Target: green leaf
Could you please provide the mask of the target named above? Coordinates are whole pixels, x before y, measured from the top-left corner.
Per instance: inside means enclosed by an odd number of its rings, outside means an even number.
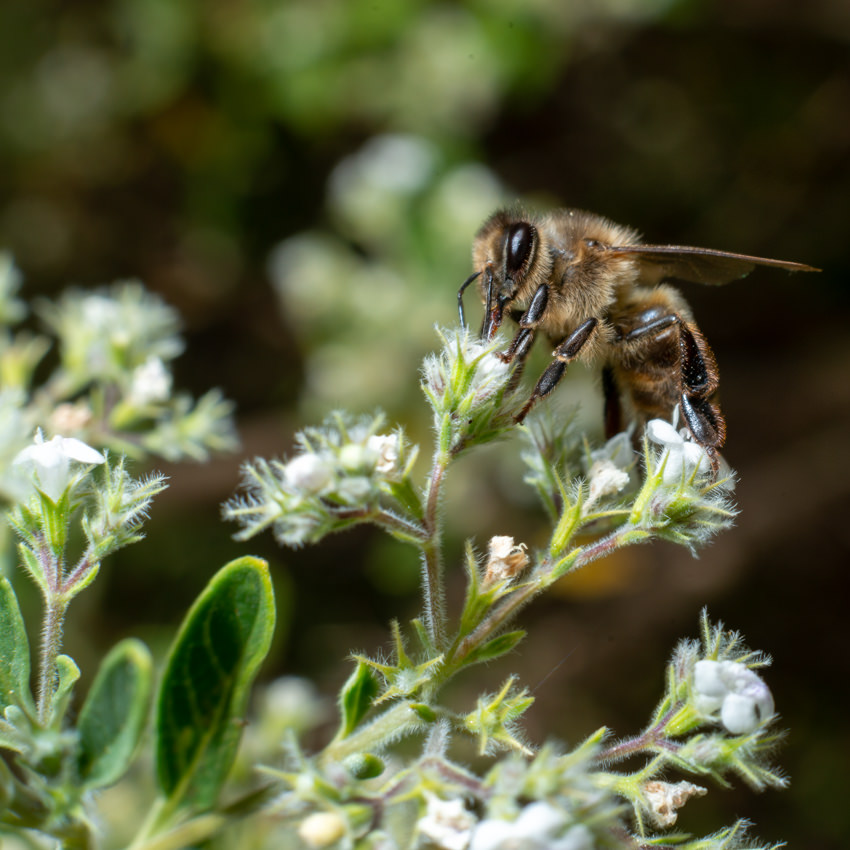
[[[152,660],[148,649],[139,640],[129,639],[117,644],[104,659],[81,709],[77,725],[79,740],[78,767],[80,779],[86,788],[101,788],[116,782],[129,768],[142,734],[149,711],[152,685]]]
[[[167,809],[189,806],[205,811],[213,805],[235,757],[241,731],[241,723],[251,684],[270,645],[275,620],[274,597],[266,563],[256,558],[245,557],[229,563],[216,574],[188,613],[169,655],[158,697],[156,712],[156,765],[159,788],[168,801]]]
[[[51,697],[50,724],[59,729],[73,693],[73,688],[80,676],[80,671],[73,659],[66,655],[58,655],[55,662],[57,679],[56,689]]]
[[[342,718],[340,727],[335,740],[343,739],[353,732],[356,727],[371,707],[380,689],[380,684],[369,665],[359,660],[357,666],[341,690],[339,699]]]
[[[42,595],[46,598],[49,594],[47,583],[43,567],[35,553],[24,543],[19,543],[18,549],[22,564],[42,592]]]
[[[35,708],[29,687],[30,671],[30,657],[29,646],[24,624],[14,589],[6,577],[0,577],[0,660],[0,714],[5,706],[16,705],[35,717]]]
[[[522,630],[515,630],[495,637],[469,653],[465,663],[469,664],[490,661],[500,657],[511,651],[524,637],[526,632]]]

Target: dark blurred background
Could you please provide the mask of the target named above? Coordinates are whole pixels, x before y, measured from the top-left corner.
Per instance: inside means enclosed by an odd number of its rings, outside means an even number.
[[[539,700],[528,716],[531,736],[576,742],[603,722],[623,736],[639,729],[661,691],[664,662],[678,637],[695,634],[702,605],[776,658],[767,676],[789,735],[778,757],[793,780],[786,793],[717,792],[689,807],[683,827],[706,831],[746,815],[762,839],[820,848],[847,847],[848,674],[847,607],[850,367],[847,236],[850,213],[850,5],[842,0],[637,0],[416,2],[412,0],[27,0],[0,4],[0,245],[14,253],[31,296],[137,276],[181,311],[189,346],[177,366],[178,382],[197,393],[218,385],[237,403],[243,452],[202,466],[164,466],[173,486],[154,508],[146,541],[116,558],[71,615],[69,644],[83,662],[125,634],[137,633],[159,646],[217,565],[249,550],[273,562],[281,609],[278,645],[265,674],[309,674],[329,696],[348,672],[345,653],[387,645],[387,620],[416,614],[417,561],[403,547],[361,530],[296,553],[279,549],[269,537],[239,545],[219,519],[219,505],[234,492],[242,459],[288,452],[293,430],[340,406],[367,412],[379,404],[427,447],[429,422],[417,385],[418,360],[435,345],[433,324],[452,322],[456,288],[469,271],[468,248],[478,223],[502,200],[519,197],[586,208],[639,228],[649,241],[699,245],[809,263],[824,273],[797,277],[763,269],[727,288],[684,290],[719,360],[729,435],[726,457],[739,474],[739,523],[694,560],[687,551],[660,544],[625,552],[564,584],[555,597],[539,601],[524,620],[523,679]],[[458,472],[450,488],[452,555],[457,560],[463,537],[504,533],[534,544],[546,535],[543,518],[523,492],[513,446],[504,444]],[[601,418],[598,390],[581,374],[559,388],[559,404],[581,397],[590,422]],[[457,691],[458,704],[502,680],[507,665]],[[463,589],[459,571],[451,583],[455,602]]]

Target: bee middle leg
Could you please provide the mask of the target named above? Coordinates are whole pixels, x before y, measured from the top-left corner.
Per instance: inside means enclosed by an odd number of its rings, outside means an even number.
[[[598,325],[598,319],[593,317],[586,320],[560,343],[553,353],[554,359],[540,377],[530,397],[522,409],[515,417],[515,422],[522,422],[534,404],[540,399],[550,394],[563,376],[568,364],[578,356],[585,345],[592,337]]]

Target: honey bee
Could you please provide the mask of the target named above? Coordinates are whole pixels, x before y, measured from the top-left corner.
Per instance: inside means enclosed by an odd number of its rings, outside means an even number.
[[[475,237],[472,252],[474,272],[457,291],[460,322],[464,326],[463,292],[476,278],[485,310],[480,336],[491,339],[508,313],[520,327],[502,358],[507,362],[523,362],[539,330],[555,345],[551,360],[516,419],[521,422],[535,403],[552,392],[572,360],[601,364],[605,409],[605,430],[609,437],[623,429],[623,401],[630,405],[634,417],[642,424],[651,418],[669,419],[676,404],[694,441],[705,449],[716,473],[719,451],[726,439],[726,423],[715,397],[719,375],[715,358],[681,293],[662,282],[673,279],[719,286],[746,275],[757,265],[796,271],[819,271],[804,264],[693,247],[643,244],[636,230],[582,210],[561,209],[542,215],[531,215],[519,209],[498,210],[482,226]]]

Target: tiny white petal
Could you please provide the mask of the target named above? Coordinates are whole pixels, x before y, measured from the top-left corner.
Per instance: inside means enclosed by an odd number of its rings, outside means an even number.
[[[584,824],[576,824],[567,830],[565,834],[559,839],[550,844],[549,850],[594,850],[596,845],[591,831]]]
[[[426,813],[417,823],[418,831],[435,845],[444,850],[464,850],[468,847],[476,820],[473,814],[467,810],[462,800],[458,799],[443,800],[430,792],[426,797],[427,805]]]
[[[161,402],[167,399],[171,391],[172,383],[172,377],[161,358],[152,356],[143,364],[135,368],[132,375],[129,397],[130,401],[140,406],[152,403]]]
[[[60,441],[61,450],[71,459],[86,464],[102,464],[107,460],[103,454],[76,438],[54,437],[52,442],[58,440]]]
[[[378,459],[375,468],[380,475],[389,476],[398,472],[401,445],[398,433],[387,435],[371,435],[366,442],[367,449],[375,453]]]
[[[628,430],[621,432],[608,440],[602,448],[592,451],[590,455],[591,462],[607,460],[619,468],[624,469],[632,464],[634,457],[634,453],[632,445],[632,427]]]
[[[560,810],[542,801],[538,801],[525,806],[514,824],[514,833],[518,836],[525,836],[532,840],[544,837],[552,837],[567,824],[566,815]]]
[[[653,419],[648,422],[645,429],[647,437],[652,441],[662,445],[675,446],[680,445],[683,441],[681,436],[669,422],[659,419]]]
[[[694,666],[694,687],[697,692],[707,696],[722,697],[729,691],[722,675],[722,667],[720,662],[710,659],[703,659],[696,662]]]
[[[319,493],[331,483],[333,477],[330,465],[316,453],[308,452],[294,458],[287,463],[284,469],[284,477],[287,484],[296,489],[315,494]]]
[[[726,695],[721,708],[721,721],[726,729],[733,734],[749,734],[758,728],[760,719],[755,700],[742,694],[732,694]]]
[[[619,494],[629,483],[630,479],[629,474],[610,460],[606,459],[595,460],[589,471],[589,489],[588,504],[593,504],[599,499],[606,496]]]
[[[663,481],[665,484],[672,485],[679,483],[682,479],[684,467],[684,452],[681,444],[677,446],[671,446],[664,450],[659,460],[659,464],[663,464]]]
[[[352,504],[357,504],[365,500],[372,490],[373,484],[370,478],[363,476],[347,476],[341,480],[335,491],[343,501]]]
[[[711,463],[705,450],[697,444],[686,440],[682,445],[684,458],[683,460],[687,475],[691,475],[695,468],[700,473],[704,473],[710,471],[711,467]]]
[[[489,819],[479,823],[472,836],[470,850],[506,850],[509,846],[507,842],[510,838],[509,831],[512,824],[506,821],[497,819]],[[519,850],[519,844],[516,849]]]

